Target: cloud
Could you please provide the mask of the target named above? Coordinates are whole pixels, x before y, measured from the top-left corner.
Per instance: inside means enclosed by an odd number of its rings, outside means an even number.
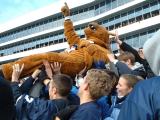
[[[38,0],[3,0],[0,5],[0,24],[4,23],[19,16],[23,15],[27,13],[35,10],[48,5],[54,2],[53,0],[42,0],[44,1],[40,0],[42,1]]]
[[[53,4],[57,2],[58,3],[62,3],[66,2],[72,7],[74,5],[79,5],[79,4],[84,2],[84,0],[1,0],[0,9],[0,24],[3,24],[18,17],[28,13],[32,11],[34,11],[40,8],[47,6],[51,4]],[[85,0],[85,2],[88,1],[94,1],[92,0]]]

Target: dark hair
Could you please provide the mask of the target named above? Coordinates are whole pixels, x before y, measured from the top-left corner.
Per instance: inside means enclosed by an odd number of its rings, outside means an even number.
[[[64,97],[67,96],[69,95],[67,94],[69,94],[72,87],[72,80],[70,76],[63,74],[57,74],[59,75],[55,75],[53,76],[53,80],[50,81],[52,82],[53,81],[52,85],[53,84],[55,84],[56,89],[57,87],[58,93],[59,95]]]
[[[119,55],[118,60],[128,62],[126,61],[130,59],[132,65],[134,65],[135,61],[135,57],[132,53],[128,52],[123,52],[123,53]]]

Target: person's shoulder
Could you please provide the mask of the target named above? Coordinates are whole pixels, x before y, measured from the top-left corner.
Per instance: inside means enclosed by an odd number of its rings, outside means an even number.
[[[147,89],[147,87],[150,87],[151,90],[152,87],[156,87],[159,86],[160,88],[159,83],[160,85],[160,76],[155,76],[157,77],[148,78],[150,79],[143,80],[137,83],[135,88],[140,88]]]
[[[80,101],[79,97],[75,94],[71,92],[68,96],[67,98],[69,102],[70,105],[79,105],[80,103]]]
[[[72,115],[70,120],[81,120],[85,119],[90,120],[100,120],[101,118],[101,113],[100,109],[97,109],[95,105],[91,103],[87,103],[87,104],[80,105],[77,110],[72,114],[74,115]]]
[[[160,89],[160,76],[156,77],[155,77],[145,80],[143,80],[137,83],[131,93],[128,98],[128,100],[133,101],[139,99],[139,101],[143,102],[143,98],[142,100],[141,96],[144,96],[144,100],[146,97],[146,99],[151,95],[155,94],[158,89]]]

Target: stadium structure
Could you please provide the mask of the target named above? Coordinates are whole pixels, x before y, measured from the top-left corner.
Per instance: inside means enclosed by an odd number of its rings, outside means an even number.
[[[132,46],[136,48],[142,47],[145,41],[151,37],[160,27],[160,0],[94,0],[86,1],[84,0],[83,4],[76,5],[72,5],[71,10],[71,18],[74,23],[75,29],[77,33],[81,38],[85,37],[83,30],[88,24],[88,23],[92,21],[96,21],[107,28],[110,31],[115,32],[116,29],[120,35],[120,39],[126,42]],[[67,48],[68,45],[64,36],[64,28],[63,26],[64,18],[60,11],[61,5],[58,9],[50,8],[43,10],[38,10],[23,16],[17,19],[4,24],[0,25],[0,64],[6,63],[29,55],[53,51],[59,52]],[[117,50],[116,44],[112,41],[111,46],[112,50],[115,51]]]

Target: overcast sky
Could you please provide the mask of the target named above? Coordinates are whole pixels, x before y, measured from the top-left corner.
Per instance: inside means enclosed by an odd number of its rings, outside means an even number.
[[[23,16],[22,15],[35,10],[48,5],[57,1],[58,0],[0,0],[0,24],[2,24],[19,16]]]
[[[80,2],[83,3],[85,1],[91,1],[89,0],[0,0],[0,24],[2,24],[14,19],[17,17],[21,16],[30,12],[47,6],[51,4],[55,4],[59,2],[63,2],[66,1],[71,3],[72,4]]]

